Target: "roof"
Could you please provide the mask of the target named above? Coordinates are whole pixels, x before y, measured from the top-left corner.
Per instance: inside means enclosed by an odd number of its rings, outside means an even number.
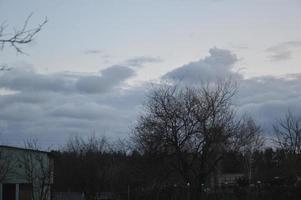
[[[23,148],[19,147],[11,146],[4,145],[0,145],[0,148],[15,149],[15,150],[28,151],[42,153],[49,154],[52,152],[44,151],[36,149]]]

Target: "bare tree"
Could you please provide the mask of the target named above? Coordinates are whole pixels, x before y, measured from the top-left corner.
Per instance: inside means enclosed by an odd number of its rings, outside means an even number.
[[[235,119],[235,113],[232,106],[231,100],[236,91],[236,87],[234,83],[230,81],[220,81],[213,84],[204,85],[198,88],[185,88],[178,86],[163,86],[151,92],[145,105],[146,112],[139,119],[133,135],[134,142],[142,153],[160,153],[169,157],[171,161],[171,167],[182,176],[182,182],[188,182],[194,185],[200,185],[217,167],[220,160],[222,159],[225,148],[233,141],[232,138],[238,130],[238,123]]]
[[[95,152],[93,153],[103,152],[107,150],[108,150],[109,146],[106,137],[97,137],[94,135],[89,136],[86,141],[84,138],[77,136],[73,137],[68,140],[64,149],[64,151],[77,153],[78,154],[85,154],[88,152]]]
[[[97,193],[109,187],[104,182],[108,183],[110,179],[107,177],[112,177],[110,173],[112,169],[111,165],[111,160],[108,155],[110,151],[109,144],[107,140],[104,136],[100,137],[94,136],[96,135],[92,135],[85,139],[81,137],[77,136],[70,138],[67,143],[64,149],[65,155],[68,155],[68,158],[71,164],[66,164],[66,165],[74,168],[71,171],[72,172],[76,171],[76,177],[73,178],[73,184],[75,183],[80,190],[85,192],[86,199],[96,199]]]
[[[276,138],[275,142],[278,147],[279,147],[290,153],[295,154],[301,154],[301,117],[298,117],[295,115],[290,111],[288,111],[285,117],[281,119],[278,119],[276,123],[273,127]]]
[[[243,155],[245,168],[247,169],[249,183],[251,183],[253,174],[253,162],[254,164],[253,156],[255,152],[261,149],[264,145],[264,139],[262,136],[262,131],[261,129],[255,122],[251,117],[244,115],[246,116],[243,116],[240,122],[239,129],[237,133],[234,138],[233,147],[234,151],[237,151],[242,153]]]
[[[24,53],[24,52],[21,47],[22,46],[31,42],[32,42],[36,35],[41,31],[43,27],[47,22],[47,18],[40,24],[35,27],[31,28],[29,26],[29,22],[32,16],[32,14],[30,14],[26,19],[22,27],[20,28],[15,28],[11,31],[7,31],[8,27],[4,22],[0,25],[0,48],[2,49],[7,45],[8,45],[13,48],[19,53]]]
[[[0,183],[5,181],[13,172],[14,165],[14,161],[10,158],[10,156],[5,154],[4,152],[1,152],[0,159]]]
[[[18,158],[18,162],[22,165],[24,170],[22,174],[25,180],[32,184],[32,200],[50,200],[50,192],[51,187],[50,186],[53,181],[53,165],[52,161],[48,158],[49,155],[44,152],[40,151],[36,141],[34,140],[32,141],[28,141],[25,143],[25,147],[29,152],[23,154]]]

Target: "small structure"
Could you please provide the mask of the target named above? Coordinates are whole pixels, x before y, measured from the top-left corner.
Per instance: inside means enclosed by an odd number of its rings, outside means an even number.
[[[229,173],[225,174],[221,174],[218,178],[218,186],[228,185],[231,186],[237,184],[237,180],[238,180],[245,177],[246,176],[242,173]]]
[[[86,200],[84,193],[78,192],[55,192],[54,195],[53,199],[56,200]]]
[[[113,200],[117,199],[113,193],[109,192],[101,192],[97,193],[97,194],[95,198],[95,200]]]
[[[51,200],[51,186],[53,183],[53,174],[54,166],[53,159],[49,152],[32,149],[29,149],[0,145],[0,200]]]

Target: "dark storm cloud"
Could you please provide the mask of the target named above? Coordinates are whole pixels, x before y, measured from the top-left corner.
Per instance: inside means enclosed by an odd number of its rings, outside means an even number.
[[[292,53],[297,49],[301,48],[301,41],[287,41],[289,42],[284,42],[274,46],[267,48],[266,51],[270,54],[269,57],[271,60],[272,61],[278,61],[287,60],[291,58],[292,57]]]

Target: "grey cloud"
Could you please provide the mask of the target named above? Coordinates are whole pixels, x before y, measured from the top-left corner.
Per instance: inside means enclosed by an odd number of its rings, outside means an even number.
[[[268,100],[277,100],[284,101],[301,96],[300,88],[301,82],[301,78],[296,75],[292,76],[293,75],[287,75],[283,77],[264,76],[262,77],[257,77],[249,79],[245,79],[241,81],[239,91],[239,99],[241,104],[252,103],[266,102]]]
[[[226,76],[235,77],[238,82],[238,93],[234,98],[234,102],[239,113],[248,113],[253,116],[264,129],[266,132],[270,132],[272,125],[276,119],[280,117],[289,109],[293,110],[297,113],[301,113],[301,74],[289,74],[281,77],[269,76],[261,76],[245,79],[242,74],[233,71],[233,67],[237,62],[237,57],[229,51],[215,48],[210,50],[210,55],[196,62],[192,62],[178,68],[164,75],[162,79],[168,79],[183,82],[189,85],[194,84],[199,84],[203,82],[214,80],[218,78]],[[293,45],[289,43],[288,45]]]
[[[44,92],[35,93],[35,95],[31,94],[33,93],[25,92],[27,93],[23,92],[21,93],[19,92],[9,95],[4,95],[0,96],[0,107],[3,105],[17,103],[34,104],[38,104],[46,102],[48,99],[48,94]]]
[[[269,53],[270,53],[269,57],[271,60],[272,61],[279,61],[286,60],[290,59],[293,52],[297,49],[301,48],[301,41],[287,41],[289,42],[284,42],[274,46],[270,47],[265,50]]]
[[[4,84],[7,89],[17,89],[19,92],[5,95],[0,95],[0,105],[1,109],[0,118],[0,135],[1,141],[7,144],[22,145],[23,141],[31,137],[38,138],[39,142],[46,147],[50,145],[63,145],[70,135],[77,134],[84,136],[96,131],[99,134],[107,134],[111,137],[126,137],[129,132],[129,125],[134,122],[138,111],[138,107],[141,101],[144,89],[139,87],[128,89],[122,89],[123,82],[128,78],[134,75],[134,71],[126,67],[118,66],[113,66],[101,71],[99,76],[107,87],[105,92],[101,92],[93,90],[92,94],[77,88],[77,81],[81,81],[85,78],[94,76],[76,75],[66,75],[58,74],[44,75],[31,71],[32,77],[42,81],[42,87],[32,85],[33,80],[29,81],[28,86],[26,81],[23,81],[23,87],[18,82],[17,86],[11,81],[5,81],[2,78],[0,88]],[[54,90],[50,87],[45,86],[49,81],[44,80],[50,80],[51,86],[53,81],[59,78],[70,86],[68,90],[73,92],[64,92],[64,88]],[[14,75],[15,80],[22,79],[23,73],[18,73]],[[29,74],[26,79],[29,79]]]
[[[269,99],[265,101],[256,103],[250,103],[242,105],[239,108],[239,112],[242,113],[247,113],[254,117],[254,118],[263,129],[266,134],[266,135],[270,135],[272,132],[272,125],[275,124],[277,119],[281,118],[286,114],[288,110],[293,110],[293,112],[299,115],[301,111],[301,109],[300,102],[301,98],[299,97],[288,100],[277,100]]]
[[[90,55],[94,55],[98,57],[102,58],[102,63],[109,63],[110,61],[110,59],[112,56],[103,50],[95,49],[89,49],[91,50],[87,50],[83,52],[84,54],[88,56]]]
[[[157,57],[152,57],[144,56],[140,56],[142,57],[138,57],[130,59],[126,61],[127,65],[134,67],[140,67],[144,65],[144,64],[151,63],[159,63],[163,61],[161,58]]]
[[[4,88],[10,90],[16,91],[31,92],[39,93],[40,94],[46,91],[49,92],[74,93],[82,92],[87,93],[100,93],[108,91],[116,86],[120,86],[125,81],[129,78],[135,75],[134,70],[126,66],[112,66],[105,69],[100,72],[99,75],[84,75],[56,74],[39,74],[32,70],[13,69],[13,70],[2,73],[0,80],[0,88]]]
[[[107,117],[111,116],[110,112],[111,113],[115,112],[113,108],[105,105],[100,105],[95,102],[89,102],[85,103],[83,102],[80,104],[68,103],[64,105],[59,105],[49,114],[54,117],[71,118],[81,119],[92,120],[98,120]]]
[[[291,53],[292,55],[291,51],[283,50],[282,51],[276,52],[272,55],[270,57],[272,61],[278,61],[287,60],[291,58]]]
[[[2,107],[0,114],[0,118],[1,120],[16,121],[29,121],[38,119],[41,115],[42,117],[43,110],[38,106],[33,104],[19,103],[16,103],[12,104],[7,104],[6,106]]]
[[[100,76],[88,76],[86,77],[82,77],[82,78],[78,80],[77,85],[78,90],[82,92],[89,93],[100,93],[105,92],[109,89],[108,86],[110,86],[110,83],[107,84],[104,79]]]
[[[6,88],[18,92],[0,96],[0,135],[1,141],[11,144],[22,143],[27,137],[36,137],[42,145],[47,146],[52,145],[63,145],[70,135],[76,134],[85,136],[95,132],[99,134],[106,134],[112,137],[127,137],[138,115],[141,111],[141,105],[144,100],[149,86],[148,82],[134,87],[124,87],[127,80],[135,75],[135,71],[128,66],[117,66],[107,68],[94,75],[72,74],[61,73],[53,74],[41,74],[31,70],[15,70],[4,72],[0,79],[0,88]],[[213,48],[208,56],[198,61],[189,63],[174,70],[164,75],[161,79],[183,80],[187,83],[198,85],[201,81],[212,80],[218,77],[227,75],[237,77],[239,81],[239,90],[234,102],[239,113],[250,113],[265,130],[269,131],[273,122],[290,108],[297,113],[301,113],[301,74],[292,74],[281,77],[267,76],[262,76],[246,79],[239,73],[232,70],[237,63],[237,56],[228,50]]]
[[[46,75],[42,74],[38,74],[34,71],[30,70],[25,70],[17,68],[7,72],[3,73],[0,79],[0,87],[12,90],[21,91],[43,91],[48,90],[46,91],[60,92],[58,91],[65,92],[70,92],[74,89],[72,86],[74,83],[74,79],[69,77],[65,77],[64,75],[60,74]]]
[[[127,79],[135,75],[134,71],[126,66],[112,66],[99,72],[99,75],[91,75],[64,73],[50,74],[40,74],[33,70],[23,69],[15,69],[1,74],[0,83],[0,87],[18,92],[0,95],[0,105],[1,109],[0,118],[0,135],[1,141],[10,144],[20,143],[17,145],[22,145],[23,140],[29,137],[36,137],[43,145],[48,146],[52,144],[60,145],[64,143],[70,134],[90,134],[96,129],[101,135],[105,132],[114,137],[125,137],[128,132],[128,125],[132,122],[136,112],[136,104],[141,95],[138,92],[122,89]]]
[[[270,47],[266,50],[271,52],[278,51],[279,51],[285,48],[289,48],[296,47],[294,48],[299,47],[301,47],[301,41],[286,41],[288,42],[284,42],[279,44],[275,46]]]
[[[237,43],[239,44],[231,43],[230,42],[230,46],[235,49],[240,50],[245,50],[249,49],[249,47],[247,44],[243,44],[239,43],[241,44]]]
[[[171,80],[176,81],[186,82],[190,84],[203,82],[204,81],[210,81],[222,77],[230,75],[237,78],[241,76],[239,74],[232,71],[234,65],[238,60],[236,55],[227,50],[215,48],[209,50],[210,55],[198,61],[189,63],[170,72],[169,72],[163,76],[163,79]]]
[[[301,77],[297,73],[292,75],[287,75],[283,77],[277,77],[269,76],[257,77],[249,79],[245,79],[241,81],[239,91],[235,101],[237,105],[238,110],[242,113],[246,112],[251,114],[263,127],[265,131],[270,132],[273,124],[275,120],[283,116],[288,109],[293,110],[296,114],[301,113]]]
[[[66,94],[50,92],[44,94],[47,98],[41,102],[38,97],[35,103],[28,102],[27,96],[22,103],[22,96],[18,94],[18,100],[13,102],[6,101],[2,101],[1,106],[2,110],[0,114],[0,125],[3,124],[0,128],[0,133],[1,140],[9,143],[16,142],[22,145],[22,142],[29,137],[36,137],[46,147],[50,145],[63,145],[70,135],[76,134],[84,136],[88,135],[95,131],[98,134],[108,134],[109,137],[117,138],[118,137],[127,137],[130,131],[129,127],[135,121],[139,106],[142,100],[142,93],[143,89],[134,88],[129,90],[118,89],[99,94],[90,94],[72,93]],[[25,93],[30,93],[35,99],[35,93],[25,91]],[[10,98],[11,100],[17,94],[13,94]]]
[[[102,50],[96,49],[92,49],[84,51],[84,54],[101,54],[104,52]]]
[[[112,89],[114,87],[119,85],[125,81],[127,79],[135,75],[135,72],[131,69],[127,67],[123,66],[120,66],[116,65],[101,71],[101,76],[92,76],[82,77],[78,80],[76,85],[79,90],[80,91],[88,93],[92,93],[105,92]]]

